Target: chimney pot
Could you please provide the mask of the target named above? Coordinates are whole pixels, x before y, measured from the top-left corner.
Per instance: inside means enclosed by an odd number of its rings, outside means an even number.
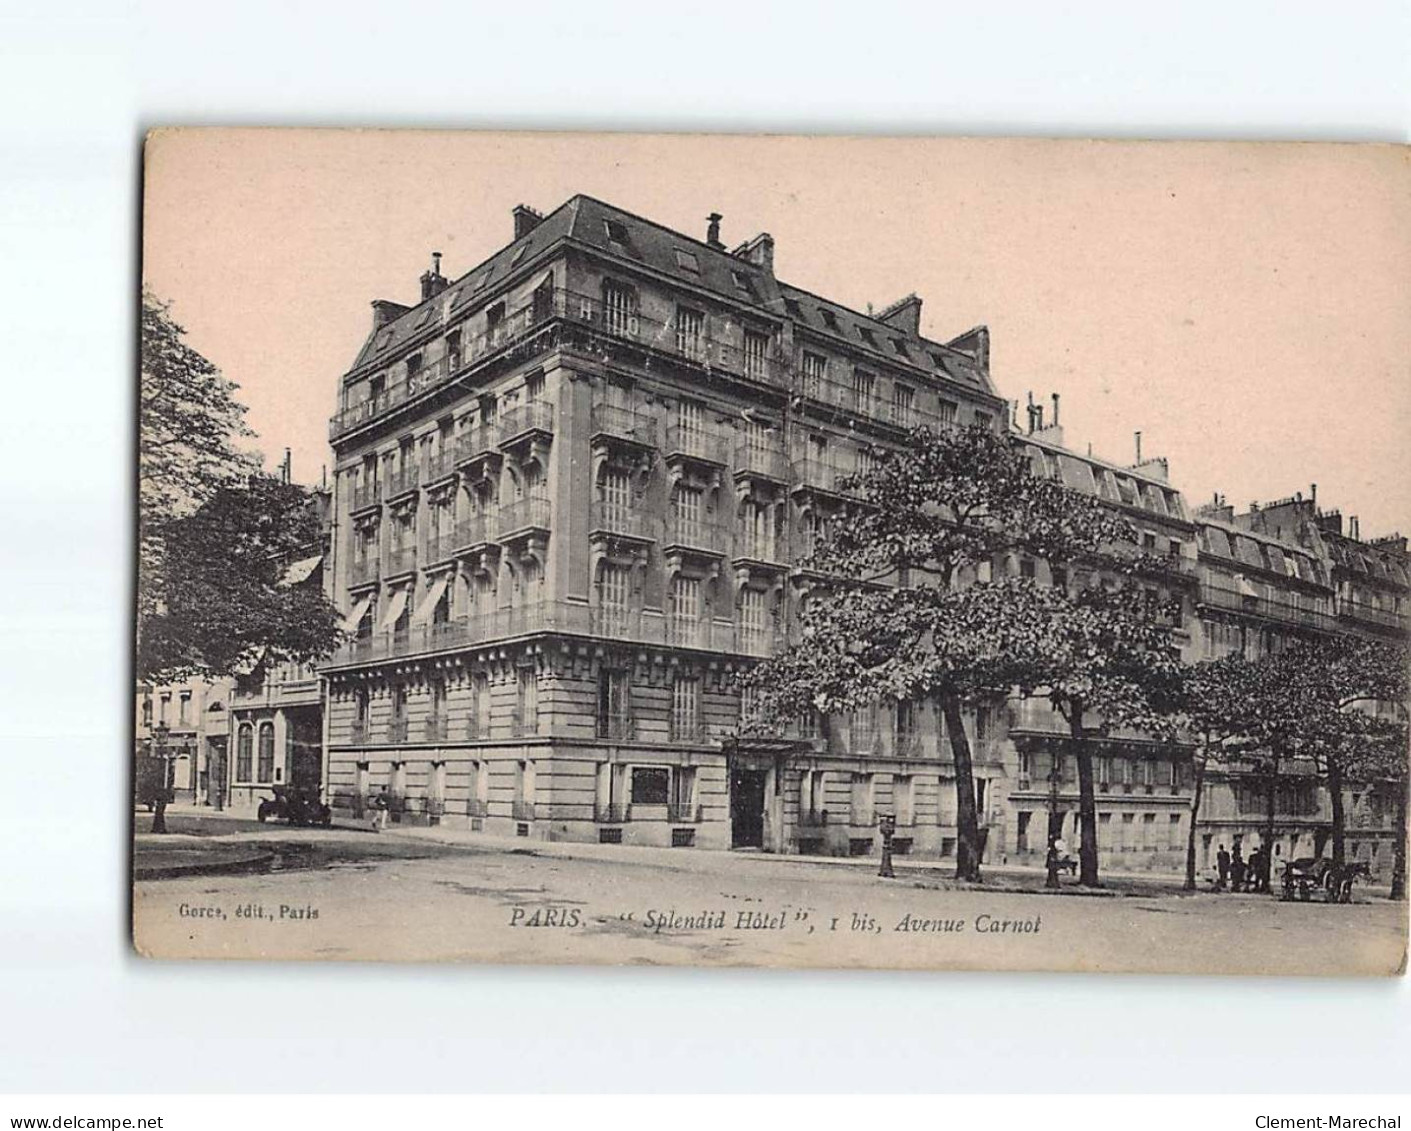
[[[709,246],[722,250],[724,246],[720,239],[720,223],[723,218],[719,212],[712,212],[707,218],[708,224],[706,241]]]
[[[521,203],[512,208],[514,239],[517,240],[532,231],[542,220],[542,214],[527,205]]]
[[[1135,450],[1136,464],[1140,465],[1142,461],[1141,442],[1142,432],[1137,430],[1134,434],[1135,440]]]

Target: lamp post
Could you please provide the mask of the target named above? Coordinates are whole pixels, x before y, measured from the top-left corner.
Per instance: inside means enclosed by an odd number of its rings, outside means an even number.
[[[882,814],[879,819],[879,828],[882,838],[882,857],[878,876],[884,878],[895,878],[892,860],[892,846],[896,825],[895,815],[889,814]]]

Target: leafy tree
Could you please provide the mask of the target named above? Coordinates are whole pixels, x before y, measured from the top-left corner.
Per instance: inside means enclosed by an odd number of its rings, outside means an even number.
[[[1184,890],[1193,891],[1197,887],[1196,850],[1196,832],[1206,773],[1212,763],[1221,764],[1249,744],[1246,727],[1255,676],[1251,664],[1237,653],[1217,660],[1197,663],[1186,672],[1181,725],[1195,740],[1193,781],[1187,842]]]
[[[138,419],[139,496],[138,527],[139,557],[138,604],[140,636],[144,617],[156,608],[155,584],[161,569],[163,536],[168,523],[190,513],[223,484],[233,483],[256,468],[255,457],[236,448],[237,441],[254,435],[244,421],[245,407],[235,399],[237,386],[222,375],[216,366],[184,341],[185,330],[170,317],[170,304],[144,291],[141,312],[141,356]]]
[[[318,587],[281,584],[288,563],[321,541],[321,520],[308,490],[269,476],[254,475],[243,483],[221,486],[191,515],[171,521],[165,527],[163,565],[157,583],[158,610],[147,616],[138,651],[138,676],[156,683],[194,675],[233,675],[260,659],[307,661],[329,653],[341,637],[337,612]]]
[[[958,821],[957,878],[979,881],[980,843],[970,744],[962,723],[965,704],[1008,694],[1020,673],[1004,645],[1035,628],[1022,614],[1048,599],[1066,609],[1056,589],[1043,599],[1038,584],[1023,578],[995,584],[975,581],[979,565],[1021,549],[1056,564],[1105,553],[1118,544],[1136,542],[1131,526],[1099,503],[1031,470],[1031,455],[1013,438],[979,428],[933,433],[922,427],[912,432],[903,450],[879,456],[873,466],[842,484],[865,499],[828,527],[804,565],[822,578],[801,612],[796,643],[744,676],[744,684],[755,691],[756,717],[764,726],[814,710],[826,715],[868,708],[877,703],[938,702],[954,758]],[[1011,605],[1020,592],[1030,596]]]

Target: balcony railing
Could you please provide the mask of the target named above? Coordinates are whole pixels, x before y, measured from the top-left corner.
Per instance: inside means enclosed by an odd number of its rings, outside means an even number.
[[[1337,616],[1363,624],[1404,630],[1407,626],[1407,616],[1394,611],[1378,608],[1372,605],[1339,597],[1337,604]]]
[[[783,551],[776,539],[751,535],[747,531],[736,538],[733,559],[782,565],[784,556]]]
[[[456,462],[460,463],[472,461],[488,455],[498,454],[499,447],[500,431],[496,421],[491,420],[483,422],[462,432],[456,444]]]
[[[415,463],[408,463],[399,470],[388,474],[386,478],[386,497],[391,498],[414,489],[418,486],[420,481],[419,468]]]
[[[922,733],[918,731],[898,731],[894,733],[893,750],[894,756],[902,758],[919,758],[922,754]]]
[[[591,412],[591,430],[594,437],[606,437],[644,446],[656,447],[656,421],[650,415],[620,406],[601,403],[593,405]]]
[[[784,482],[788,477],[788,465],[781,447],[764,446],[746,442],[738,445],[735,450],[735,465],[737,473],[746,473]]]
[[[448,719],[443,715],[428,717],[424,724],[424,742],[445,742],[448,732]]]
[[[436,535],[428,535],[426,549],[426,564],[443,561],[452,557],[458,545],[458,541],[454,531],[449,531]]]
[[[666,545],[716,555],[723,554],[727,540],[725,527],[718,523],[672,515],[668,522]]]
[[[630,821],[630,805],[617,803],[613,804],[602,804],[595,806],[594,819],[596,823],[607,824],[615,824],[626,823]]]
[[[375,482],[356,486],[353,491],[352,498],[352,510],[358,510],[371,507],[380,504],[383,496],[381,480]]]
[[[415,571],[417,564],[417,551],[415,546],[409,546],[389,550],[387,557],[388,559],[387,576],[391,577],[400,574]]]
[[[670,803],[667,808],[667,816],[668,822],[678,824],[699,823],[702,818],[702,810],[700,806],[689,803]]]
[[[1203,583],[1200,587],[1200,601],[1210,607],[1240,612],[1286,623],[1331,632],[1336,626],[1336,618],[1324,611],[1303,608],[1256,595],[1247,595],[1239,591]]]
[[[837,494],[844,494],[854,497],[862,497],[863,493],[859,488],[844,489],[842,485],[845,480],[854,475],[854,471],[842,468],[815,457],[804,457],[795,460],[792,465],[794,476],[798,484]]]
[[[512,803],[512,818],[519,821],[531,821],[535,819],[536,813],[536,807],[534,802],[517,800]]]
[[[425,467],[425,481],[429,483],[451,474],[455,469],[458,454],[455,444],[447,437],[445,446],[439,451],[427,455]]]
[[[467,516],[457,524],[454,541],[458,549],[466,549],[493,543],[498,538],[498,520],[496,511],[490,510]]]
[[[725,463],[725,445],[722,438],[702,427],[684,427],[678,424],[668,426],[665,450],[667,458],[684,457],[717,464]]]
[[[590,527],[591,533],[605,533],[638,540],[647,540],[651,538],[649,517],[639,509],[626,505],[595,501],[592,508]]]
[[[553,632],[602,637],[648,644],[665,644],[766,657],[772,652],[774,640],[773,628],[736,627],[728,621],[677,619],[633,609],[592,607],[575,603],[547,601],[512,608],[500,609],[404,628],[401,632],[381,631],[349,641],[328,663],[332,666],[345,666],[407,656],[436,653],[539,632]]]
[[[553,407],[549,402],[541,400],[529,400],[516,405],[501,416],[499,424],[499,445],[504,448],[531,434],[540,433],[552,435],[554,430],[554,418]]]
[[[517,500],[503,507],[500,512],[498,538],[502,540],[536,529],[545,530],[550,529],[550,500],[545,497],[534,496]]]
[[[360,561],[354,561],[350,568],[350,584],[354,586],[372,583],[378,581],[380,577],[380,561],[375,557],[371,559]]]
[[[388,742],[396,744],[408,742],[409,726],[407,718],[403,717],[399,718],[393,717],[388,723]]]

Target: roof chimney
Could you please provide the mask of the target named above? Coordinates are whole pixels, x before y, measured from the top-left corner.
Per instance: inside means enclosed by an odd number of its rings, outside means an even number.
[[[286,484],[290,484],[292,477],[292,457],[290,447],[285,448],[280,471],[281,481]]]
[[[1059,411],[1060,395],[1055,392],[1051,394],[1053,411],[1052,414],[1052,427],[1059,427]]]
[[[518,240],[534,229],[543,219],[542,213],[522,203],[515,206],[512,210],[514,229],[514,239]]]
[[[712,212],[707,218],[708,224],[706,242],[710,247],[723,250],[724,246],[720,239],[720,223],[723,218],[718,212]]]
[[[399,303],[388,300],[377,299],[372,301],[373,313],[373,327],[374,331],[391,322],[407,312],[409,308]]]
[[[1141,439],[1142,434],[1139,430],[1134,433],[1135,439],[1135,461],[1136,465],[1142,464]]]
[[[913,336],[919,336],[919,325],[922,302],[920,297],[912,293],[886,307],[877,315],[878,319]]]
[[[735,249],[731,254],[773,273],[774,239],[769,233],[761,233]]]
[[[444,291],[448,285],[448,280],[441,275],[440,266],[442,255],[438,250],[432,253],[433,264],[432,268],[421,276],[421,301],[427,301]]]

